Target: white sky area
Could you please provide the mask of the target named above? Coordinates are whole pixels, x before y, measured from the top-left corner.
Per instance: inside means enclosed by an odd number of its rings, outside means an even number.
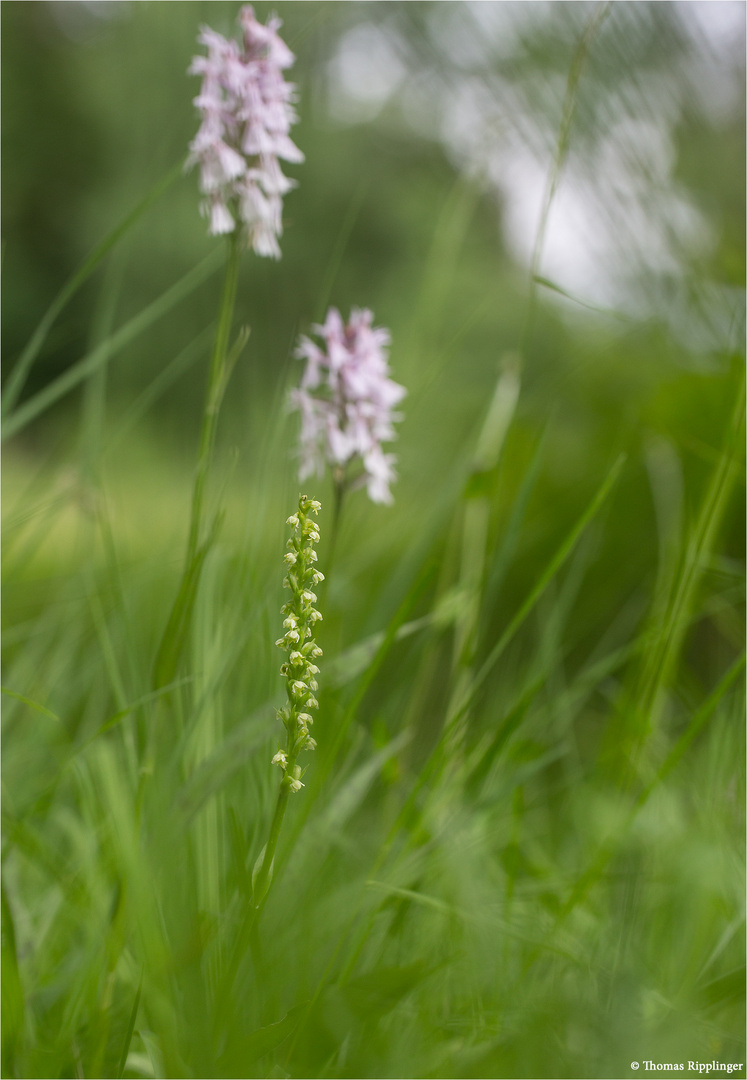
[[[679,0],[671,6],[678,16],[683,45],[664,70],[638,68],[612,92],[600,89],[601,133],[574,155],[573,142],[550,213],[540,273],[588,303],[640,309],[641,292],[635,297],[627,285],[634,277],[678,274],[685,256],[706,255],[714,241],[710,225],[674,179],[675,157],[673,134],[684,98],[695,101],[706,122],[717,127],[729,122],[742,106],[746,6],[739,0]],[[556,140],[566,83],[566,75],[548,74],[531,86],[532,102],[527,101],[521,77],[512,82],[499,74],[521,46],[522,34],[549,19],[572,51],[593,6],[498,0],[466,0],[434,7],[428,29],[428,48],[414,56],[406,35],[399,31],[396,13],[381,5],[382,19],[357,24],[344,35],[328,69],[329,110],[344,123],[371,121],[398,94],[405,120],[420,133],[440,138],[455,166],[482,179],[499,199],[506,246],[519,262],[529,266]],[[620,27],[615,4],[592,49],[608,34],[609,47],[630,31],[629,49],[636,50],[635,33],[646,33],[645,24]],[[588,95],[591,76],[588,63],[581,77]]]

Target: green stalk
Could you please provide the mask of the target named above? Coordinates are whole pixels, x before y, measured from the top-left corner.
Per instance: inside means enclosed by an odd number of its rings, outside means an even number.
[[[255,918],[259,912],[269,888],[269,876],[271,871],[290,792],[290,788],[283,778],[280,786],[278,796],[267,842],[264,850],[263,861],[253,884],[252,905],[252,912]],[[289,757],[287,769],[292,770],[296,760]]]
[[[571,128],[575,112],[577,91],[586,58],[596,35],[611,9],[610,0],[602,0],[592,14],[578,43],[572,59],[567,81],[557,145],[554,160],[546,182],[537,232],[530,262],[528,303],[520,350],[521,360],[525,359],[531,334],[536,304],[537,284],[542,283],[539,275],[550,211],[557,191],[562,171],[569,152]]]
[[[333,479],[334,501],[329,545],[325,561],[326,568],[324,581],[320,590],[320,607],[325,607],[333,563],[336,551],[344,500],[347,488],[344,470],[338,466],[333,471]]]
[[[186,560],[181,583],[160,644],[153,672],[154,689],[158,689],[174,681],[180,657],[187,637],[203,563],[220,527],[222,516],[217,515],[202,543],[205,488],[215,439],[219,411],[229,376],[240,351],[246,341],[248,331],[243,331],[229,355],[228,344],[235,305],[241,247],[240,235],[236,232],[230,235],[226,270],[220,304],[215,342],[211,358],[191,505],[191,515]]]
[[[205,407],[203,414],[198,457],[192,499],[190,528],[187,555],[187,568],[191,565],[197,553],[201,531],[205,485],[215,439],[218,415],[228,376],[230,372],[227,362],[228,343],[235,305],[240,257],[240,236],[236,231],[229,236],[229,252],[219,312],[217,334],[211,360]]]
[[[249,907],[245,912],[216,1000],[215,1019],[218,1024],[225,1020],[226,1010],[230,1009],[232,989],[246,948],[250,946],[255,957],[259,950],[259,939],[257,935],[257,922],[271,883],[270,876],[290,792],[290,788],[283,777],[280,786],[267,842],[263,851],[260,855],[262,861],[252,880],[252,895]],[[296,759],[289,760],[289,769],[293,768]],[[219,1031],[216,1027],[216,1039]]]

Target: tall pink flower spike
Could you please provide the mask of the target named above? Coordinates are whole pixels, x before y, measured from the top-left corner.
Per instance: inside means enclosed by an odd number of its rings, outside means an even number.
[[[290,127],[297,119],[293,104],[296,89],[283,78],[283,70],[293,65],[294,56],[276,32],[283,23],[274,14],[264,26],[257,21],[251,4],[240,10],[239,20],[243,35],[242,46],[203,26],[198,41],[207,47],[208,55],[194,57],[188,73],[202,75],[202,87],[195,101],[203,122],[190,146],[187,168],[200,165],[201,212],[208,218],[210,235],[231,233],[239,226],[246,226],[249,246],[259,255],[281,258],[278,238],[282,233],[282,196],[296,184],[282,173],[278,158],[295,163],[305,158],[289,137]]]
[[[389,332],[383,328],[372,328],[372,311],[353,309],[348,324],[344,325],[338,309],[330,308],[324,325],[312,328],[323,339],[325,348],[321,348],[308,338],[301,337],[296,356],[308,360],[300,389],[291,392],[291,405],[301,411],[301,463],[299,477],[303,480],[315,473],[321,476],[326,463],[340,469],[358,457],[363,467],[362,479],[373,502],[392,503],[389,485],[396,477],[393,467],[396,456],[382,451],[382,443],[396,438],[392,423],[401,418],[391,410],[406,394],[405,388],[390,379],[386,349],[390,342]]]

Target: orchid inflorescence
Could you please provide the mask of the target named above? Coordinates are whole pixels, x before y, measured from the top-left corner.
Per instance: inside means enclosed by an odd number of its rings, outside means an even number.
[[[282,233],[282,196],[296,184],[282,173],[279,159],[300,163],[305,158],[290,138],[290,128],[297,118],[293,107],[295,89],[282,75],[295,58],[277,32],[282,23],[274,14],[264,26],[257,20],[250,4],[240,8],[241,45],[204,26],[198,39],[207,49],[207,56],[195,56],[188,71],[202,76],[202,86],[195,103],[201,115],[201,125],[191,145],[186,167],[200,165],[201,212],[209,218],[210,235],[244,233],[248,244],[257,254],[280,258],[278,239]],[[390,484],[396,479],[394,454],[384,452],[382,444],[395,438],[393,423],[400,418],[392,409],[407,392],[389,377],[387,350],[390,340],[388,329],[372,327],[373,315],[368,309],[353,309],[346,325],[337,309],[330,308],[324,324],[312,328],[323,340],[323,347],[302,336],[296,355],[308,361],[300,388],[291,393],[291,406],[301,411],[300,480],[323,474],[325,465],[331,465],[338,499],[344,490],[365,485],[372,502],[392,503]]]
[[[314,546],[320,539],[318,527],[309,515],[319,513],[320,503],[300,494],[298,510],[286,520],[292,530],[284,560],[287,567],[287,575],[283,583],[291,592],[291,599],[282,607],[284,634],[275,644],[290,654],[279,670],[285,678],[288,702],[278,713],[287,731],[286,750],[279,749],[271,761],[285,771],[284,782],[292,793],[300,790],[302,772],[296,761],[299,752],[316,748],[316,741],[310,736],[309,728],[313,723],[311,712],[319,707],[314,695],[318,688],[315,676],[320,672],[314,661],[323,654],[313,637],[316,623],[322,619],[321,613],[314,607],[317,597],[313,590],[325,577],[316,567],[317,556]]]
[[[386,349],[390,341],[388,329],[372,327],[373,316],[370,310],[353,309],[348,323],[344,324],[338,309],[330,308],[325,323],[314,327],[314,332],[324,340],[323,348],[306,337],[301,337],[296,355],[308,361],[300,388],[291,392],[291,406],[301,411],[301,464],[299,474],[301,481],[313,474],[322,475],[325,463],[330,464],[341,478],[348,464],[361,463],[362,471],[358,477],[346,477],[347,487],[365,484],[372,502],[392,503],[389,485],[396,477],[393,467],[396,456],[383,451],[382,443],[396,438],[392,423],[400,418],[392,409],[406,394],[405,388],[390,378]]]
[[[235,232],[237,221],[246,227],[249,246],[262,256],[281,257],[277,239],[282,233],[282,196],[296,184],[282,174],[278,158],[297,163],[305,158],[289,137],[290,128],[297,118],[293,106],[295,87],[284,80],[283,71],[294,63],[294,56],[276,32],[283,23],[277,16],[271,16],[266,25],[259,23],[250,4],[240,10],[239,20],[242,31],[242,46],[207,27],[202,26],[199,41],[208,48],[208,56],[195,56],[188,72],[202,76],[202,86],[195,103],[203,120],[190,148],[187,167],[200,164],[200,187],[204,197],[200,211],[210,219],[209,234],[214,235]]]

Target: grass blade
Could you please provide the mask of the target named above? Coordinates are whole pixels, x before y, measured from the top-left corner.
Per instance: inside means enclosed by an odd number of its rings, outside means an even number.
[[[151,325],[192,292],[216,270],[222,258],[222,249],[217,248],[160,297],[42,390],[13,412],[3,424],[3,439],[13,436],[48,408],[96,371],[125,346],[135,339]]]
[[[60,718],[53,712],[40,704],[21,694],[4,686],[0,688],[0,692],[16,699],[29,707],[54,720],[59,722]]]
[[[121,1080],[124,1075],[130,1046],[139,1008],[142,988],[142,974],[139,982],[129,1020],[122,1051],[116,1073],[117,1080]]]
[[[182,173],[183,168],[181,163],[168,173],[94,250],[76,273],[61,290],[48,308],[18,360],[9,378],[7,386],[2,398],[2,417],[6,416],[14,406],[22,391],[31,368],[53,324],[66,305],[103,259],[138,220],[171,186]]]
[[[459,720],[504,651],[535,606],[557,573],[570,556],[581,536],[602,507],[619,476],[625,461],[625,455],[620,455],[592,500],[554,555],[525,601],[495,645],[473,679],[463,699],[454,715],[447,719],[447,728]]]

